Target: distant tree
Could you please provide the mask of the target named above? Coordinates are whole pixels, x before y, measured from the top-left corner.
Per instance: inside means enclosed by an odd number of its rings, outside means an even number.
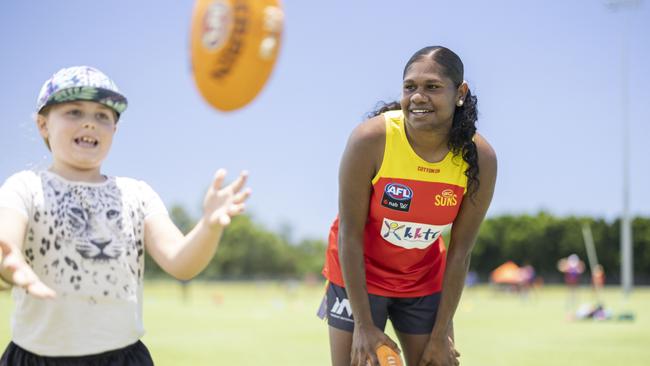
[[[481,228],[472,256],[471,267],[485,278],[498,266],[506,261],[511,260],[518,264],[529,263],[535,267],[536,271],[547,279],[559,281],[561,277],[556,268],[557,260],[574,252],[587,261],[587,256],[582,235],[582,224],[586,223],[590,225],[599,262],[605,269],[608,282],[619,282],[620,264],[620,219],[609,223],[602,219],[572,216],[561,218],[557,218],[546,212],[540,212],[534,216],[528,215],[504,215],[486,219]],[[634,218],[633,224],[634,275],[638,283],[650,283],[650,218]]]
[[[646,284],[650,283],[650,218],[645,218],[637,217],[632,221],[633,239],[634,265],[634,271],[637,282]]]
[[[310,239],[306,239],[301,241],[295,246],[294,250],[296,254],[294,260],[297,266],[297,274],[302,277],[309,274],[312,275],[319,275],[323,266],[327,244],[323,240]]]
[[[193,219],[190,215],[185,208],[180,205],[176,204],[177,205],[173,205],[170,211],[170,217],[175,224],[180,230],[183,234],[187,234],[196,224],[197,220]]]
[[[296,265],[293,261],[289,244],[283,240],[277,235],[252,222],[249,216],[243,215],[235,218],[224,233],[217,254],[209,266],[201,276],[205,278],[250,278],[290,276],[296,274]]]

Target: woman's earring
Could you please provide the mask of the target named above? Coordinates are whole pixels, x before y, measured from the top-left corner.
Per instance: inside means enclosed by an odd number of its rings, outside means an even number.
[[[463,106],[464,102],[462,99],[459,99],[456,104],[459,108],[460,107]]]

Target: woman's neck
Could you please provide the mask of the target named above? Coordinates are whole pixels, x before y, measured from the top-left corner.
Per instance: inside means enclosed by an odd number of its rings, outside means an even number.
[[[433,163],[443,160],[449,151],[448,143],[449,139],[449,133],[448,129],[442,130],[418,130],[405,125],[405,130],[408,142],[416,153],[419,156],[426,161]]]

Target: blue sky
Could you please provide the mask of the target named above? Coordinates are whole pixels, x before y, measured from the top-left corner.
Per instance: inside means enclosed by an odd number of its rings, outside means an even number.
[[[612,219],[622,212],[622,159],[623,69],[628,71],[627,95],[630,130],[630,195],[633,214],[650,216],[650,142],[650,69],[650,6],[647,1],[634,9],[612,13],[602,1],[433,1],[429,0],[371,1],[326,1],[284,0],[285,31],[279,59],[267,85],[253,102],[241,110],[227,113],[216,111],[201,99],[190,73],[189,32],[193,1],[164,0],[60,1],[13,0],[0,2],[0,102],[2,107],[0,181],[18,170],[48,166],[49,157],[31,118],[40,86],[51,74],[62,67],[85,64],[97,67],[112,77],[130,101],[103,170],[106,174],[128,176],[148,181],[169,206],[177,202],[198,213],[204,190],[216,169],[224,166],[231,175],[248,168],[253,191],[248,210],[258,222],[275,231],[290,225],[294,239],[305,237],[325,238],[337,210],[337,179],[339,160],[350,132],[378,101],[399,98],[402,68],[412,53],[423,46],[439,44],[451,48],[463,58],[467,82],[479,99],[479,130],[492,144],[500,159],[497,187],[489,215],[536,212],[542,208],[558,215],[590,215]]]

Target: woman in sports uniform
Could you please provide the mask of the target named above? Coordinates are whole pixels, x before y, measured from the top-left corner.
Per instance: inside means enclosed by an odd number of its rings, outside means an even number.
[[[401,100],[383,106],[352,132],[341,162],[339,178],[339,216],[332,225],[323,273],[329,281],[326,295],[332,365],[378,365],[375,349],[383,343],[398,351],[398,346],[383,331],[389,318],[397,334],[407,365],[457,365],[459,355],[454,344],[453,317],[461,296],[473,246],[492,197],[496,178],[496,154],[486,140],[476,132],[477,100],[464,80],[462,60],[446,47],[435,46],[421,49],[413,55],[404,68]],[[441,234],[451,228],[451,240],[446,247]]]

